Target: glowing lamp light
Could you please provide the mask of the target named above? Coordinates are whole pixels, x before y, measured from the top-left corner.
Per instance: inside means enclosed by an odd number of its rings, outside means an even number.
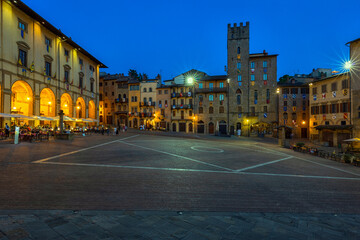
[[[27,97],[27,101],[31,100],[30,99],[30,97]]]
[[[67,103],[66,105],[65,103],[64,107],[68,107]]]
[[[246,122],[249,123],[249,121],[250,120],[246,119]]]
[[[78,106],[77,105],[77,109],[80,109],[82,107]]]
[[[230,82],[230,78],[228,78],[227,81],[228,84]]]
[[[188,77],[187,80],[188,84],[193,84],[194,82],[194,78],[192,77]]]
[[[49,101],[48,103],[50,106],[52,102]]]
[[[312,86],[313,84],[314,83],[309,83],[309,86]]]
[[[194,115],[193,119],[195,120],[196,118]]]
[[[280,89],[278,87],[276,90],[277,95],[278,94],[280,93]]]
[[[14,105],[13,109],[16,110],[16,107]]]
[[[304,121],[302,121],[303,126],[306,122]]]
[[[350,61],[346,61],[344,64],[344,68],[348,70],[350,70],[352,66],[352,62]]]

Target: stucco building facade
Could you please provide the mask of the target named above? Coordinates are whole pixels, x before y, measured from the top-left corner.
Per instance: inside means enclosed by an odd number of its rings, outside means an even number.
[[[62,109],[67,117],[79,119],[77,121],[67,122],[68,125],[83,124],[82,118],[95,123],[98,118],[99,88],[99,67],[106,67],[93,56],[83,49],[70,38],[60,31],[26,5],[20,1],[1,1],[0,11],[2,16],[0,21],[1,32],[0,65],[1,97],[0,112],[6,114],[19,114],[24,116],[19,124],[42,125],[46,124],[57,125],[55,121],[48,121],[43,119],[54,119],[58,114]],[[1,124],[10,122],[12,118],[4,117]]]

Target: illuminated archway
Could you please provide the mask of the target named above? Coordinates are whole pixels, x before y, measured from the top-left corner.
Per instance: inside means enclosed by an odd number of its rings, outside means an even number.
[[[76,102],[76,118],[86,118],[86,107],[84,99],[81,97],[79,97]]]
[[[55,117],[56,114],[55,109],[56,104],[55,97],[55,96],[52,90],[48,88],[45,88],[41,91],[40,96],[40,115],[42,116]]]
[[[14,83],[11,89],[12,93],[11,102],[11,112],[14,113],[29,116],[33,115],[33,92],[29,84],[24,81],[19,80]]]
[[[61,110],[63,110],[64,115],[70,117],[72,117],[72,101],[71,97],[68,93],[64,93],[63,95],[62,93],[61,100],[61,105],[60,103]]]
[[[88,111],[89,118],[95,119],[96,117],[95,103],[91,100],[90,102],[89,100],[89,113]]]

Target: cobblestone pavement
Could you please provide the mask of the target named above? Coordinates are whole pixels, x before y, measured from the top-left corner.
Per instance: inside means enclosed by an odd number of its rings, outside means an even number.
[[[137,211],[55,211],[0,211],[0,239],[122,239],[250,239],[327,239],[360,239],[360,215],[306,214],[268,213],[185,212]]]

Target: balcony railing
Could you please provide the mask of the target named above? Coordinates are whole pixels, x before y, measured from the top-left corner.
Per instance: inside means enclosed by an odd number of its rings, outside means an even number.
[[[115,101],[115,103],[128,103],[128,98],[116,98]]]
[[[227,91],[227,87],[223,87],[225,88],[198,88],[195,90],[197,94],[198,93],[226,93]]]
[[[181,93],[171,93],[171,98],[188,97],[192,97],[193,95],[193,94],[190,90],[189,92]]]
[[[172,105],[171,108],[174,109],[192,109],[193,107],[193,105],[191,104],[185,104],[181,105]]]
[[[172,117],[171,120],[174,121],[194,121],[193,117],[184,117],[178,116],[176,117]]]
[[[139,106],[142,107],[151,107],[149,106],[155,107],[155,102],[139,102]]]

